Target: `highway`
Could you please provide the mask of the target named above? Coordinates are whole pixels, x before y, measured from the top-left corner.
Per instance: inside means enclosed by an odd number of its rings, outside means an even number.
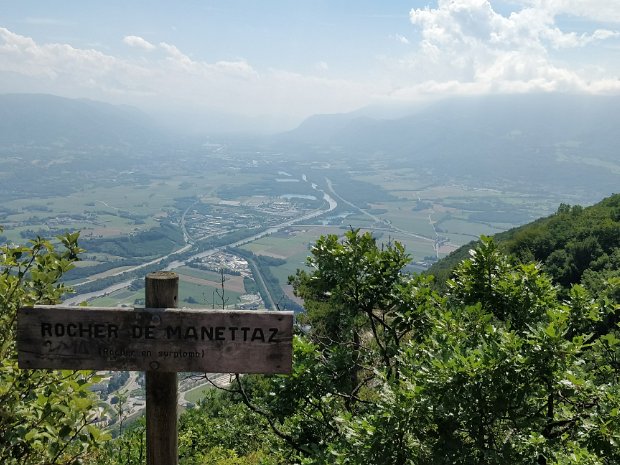
[[[176,260],[168,264],[164,269],[168,271],[181,267],[194,260],[209,256],[227,247],[238,247],[287,228],[299,222],[306,221],[332,211],[337,208],[338,204],[334,198],[324,191],[318,188],[317,184],[312,184],[312,188],[322,193],[324,199],[327,203],[327,207],[307,213],[298,217],[292,218],[266,230],[235,242],[194,254],[187,258],[182,260]],[[125,288],[130,285],[133,279],[128,280],[114,284],[98,291],[82,294],[77,294],[62,302],[68,305],[77,305],[112,293]],[[160,262],[174,255],[191,250],[195,245],[188,242],[185,246],[171,253],[148,262],[115,273],[107,276],[119,276]],[[77,291],[82,283],[73,286]],[[186,241],[191,239],[186,235]],[[304,181],[308,182],[304,174]]]

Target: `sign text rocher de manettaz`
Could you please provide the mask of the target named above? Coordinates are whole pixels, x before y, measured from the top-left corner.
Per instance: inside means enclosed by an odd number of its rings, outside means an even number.
[[[292,354],[292,312],[243,311],[226,311],[174,309],[88,308],[49,306],[20,309],[17,336],[20,368],[185,371],[255,373],[290,373]]]

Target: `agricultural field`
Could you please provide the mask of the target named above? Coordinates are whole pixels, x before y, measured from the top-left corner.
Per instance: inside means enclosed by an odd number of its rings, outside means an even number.
[[[371,211],[377,217],[390,223],[394,228],[434,239],[442,238],[448,240],[448,248],[443,243],[439,250],[439,257],[444,256],[447,251],[464,244],[478,237],[482,234],[489,235],[506,230],[549,214],[555,211],[560,202],[566,200],[561,196],[537,195],[531,192],[524,193],[521,186],[505,186],[501,188],[479,187],[472,186],[471,180],[465,183],[404,169],[395,171],[378,164],[366,172],[351,174],[355,180],[373,184],[384,190],[391,200],[371,204]],[[353,219],[360,223],[361,218],[356,214]]]
[[[199,401],[205,397],[205,393],[210,389],[213,389],[213,386],[209,384],[203,384],[184,393],[184,397],[186,401],[195,404]]]
[[[217,285],[209,285],[205,283],[198,283],[189,281],[180,276],[179,289],[180,306],[191,308],[222,308],[222,298],[216,293],[222,291]],[[234,308],[239,301],[239,298],[243,293],[230,290],[225,287],[224,296],[224,305],[228,308]]]
[[[414,261],[414,270],[422,270],[456,248],[478,237],[503,231],[553,212],[565,197],[538,194],[519,186],[476,186],[474,180],[453,180],[434,173],[393,167],[381,162],[371,162],[368,166],[341,158],[329,163],[288,159],[286,154],[249,152],[244,157],[217,146],[217,150],[209,148],[180,151],[178,156],[157,158],[148,166],[133,159],[112,161],[109,167],[103,167],[95,155],[82,161],[71,176],[63,174],[71,168],[66,165],[48,180],[39,184],[39,194],[12,192],[0,208],[1,240],[19,243],[38,235],[49,237],[68,231],[81,230],[81,244],[87,251],[78,267],[67,275],[69,285],[87,283],[84,288],[98,293],[90,302],[94,305],[134,305],[143,301],[143,291],[135,286],[111,292],[102,292],[107,286],[132,279],[144,279],[140,270],[132,271],[136,266],[183,252],[174,269],[181,275],[180,304],[190,307],[221,307],[221,284],[219,275],[203,266],[190,267],[192,257],[202,251],[231,245],[244,238],[258,236],[241,243],[244,250],[276,261],[263,261],[271,276],[290,298],[294,300],[287,278],[304,266],[311,246],[321,234],[341,234],[352,227],[370,231],[381,241],[401,241]],[[225,305],[232,307],[241,304],[245,290],[243,277],[230,274],[225,279]],[[62,181],[67,176],[73,181],[64,193]],[[275,232],[262,236],[258,232],[275,227]],[[328,205],[323,195],[330,195],[334,204]],[[274,302],[282,294],[272,289]],[[300,224],[285,222],[304,217]],[[326,214],[304,216],[313,211]]]
[[[243,246],[243,249],[251,251],[256,255],[276,258],[285,261],[281,265],[269,267],[270,271],[277,279],[281,287],[288,297],[299,302],[293,294],[291,286],[287,284],[289,276],[294,275],[298,269],[304,268],[306,258],[310,253],[310,248],[321,235],[333,234],[342,235],[343,229],[339,227],[329,227],[317,225],[304,225],[291,228],[276,234],[265,237]]]
[[[139,306],[144,306],[144,290],[134,291],[127,289],[123,289],[104,296],[100,297],[89,302],[89,305],[93,306],[106,307],[132,306],[136,305]]]
[[[217,273],[198,270],[186,267],[175,270],[179,275],[179,306],[191,308],[222,308],[221,286],[218,281],[219,277]],[[92,306],[127,306],[144,306],[144,288],[142,287],[136,290],[123,289],[90,301]],[[225,275],[224,299],[227,307],[233,308],[240,302],[239,297],[245,293],[242,277],[238,276]]]

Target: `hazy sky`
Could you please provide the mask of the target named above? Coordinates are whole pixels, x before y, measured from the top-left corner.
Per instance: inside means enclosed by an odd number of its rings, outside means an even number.
[[[620,93],[620,0],[443,0],[435,1],[371,0],[329,0],[113,1],[0,1],[0,92],[43,92],[72,97],[85,97],[116,103],[128,103],[151,111],[169,108],[171,113],[224,112],[256,117],[271,116],[293,123],[310,114],[349,111],[372,103],[409,101],[447,95],[499,92],[554,91]]]

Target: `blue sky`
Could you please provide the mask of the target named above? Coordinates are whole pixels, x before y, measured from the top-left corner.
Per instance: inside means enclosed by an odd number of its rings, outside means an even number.
[[[584,92],[604,94],[620,93],[620,0],[442,0],[434,1],[254,0],[165,2],[161,1],[73,1],[53,2],[0,0],[0,92],[42,92],[135,105],[151,112],[192,115],[223,113],[273,121],[282,126],[292,126],[310,114],[351,111],[369,104],[415,102],[455,95],[512,92]]]

